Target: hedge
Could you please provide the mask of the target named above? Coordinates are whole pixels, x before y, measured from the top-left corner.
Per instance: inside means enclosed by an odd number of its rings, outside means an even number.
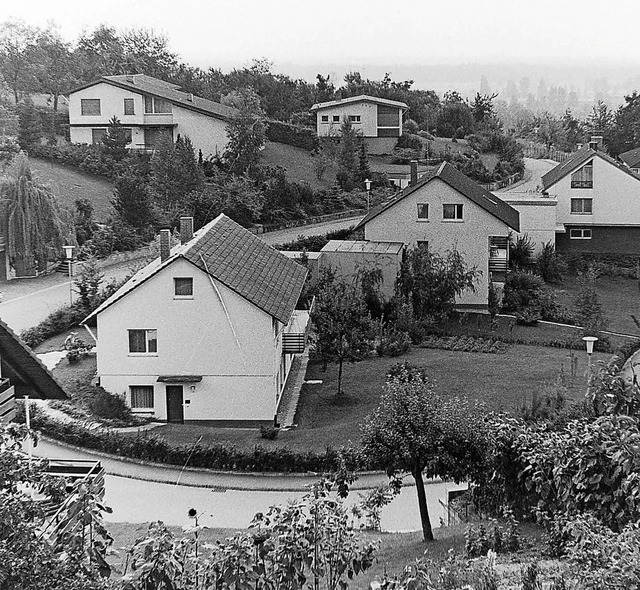
[[[285,144],[311,151],[318,149],[318,139],[314,129],[273,120],[269,120],[266,133],[267,138],[271,141]]]
[[[124,434],[107,430],[91,430],[74,423],[60,423],[47,418],[34,404],[31,414],[31,426],[43,435],[73,445],[123,457],[165,464],[220,470],[255,472],[334,472],[340,469],[344,458],[347,469],[352,470],[368,469],[372,467],[357,449],[350,448],[338,450],[328,446],[323,453],[308,452],[300,453],[283,447],[267,448],[257,443],[251,451],[238,449],[233,446],[218,444],[210,446],[190,445],[171,446],[159,436],[144,432],[128,436]]]

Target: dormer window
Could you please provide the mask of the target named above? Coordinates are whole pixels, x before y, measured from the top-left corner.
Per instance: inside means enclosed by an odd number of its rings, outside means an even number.
[[[593,188],[593,160],[583,166],[571,175],[571,188],[584,189],[584,188],[591,189]]]

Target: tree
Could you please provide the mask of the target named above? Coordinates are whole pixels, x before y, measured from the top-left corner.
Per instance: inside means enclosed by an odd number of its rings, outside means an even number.
[[[175,143],[168,137],[162,139],[154,153],[151,163],[150,192],[161,209],[168,210],[173,206],[184,207],[187,195],[195,191],[201,190],[204,184],[204,178],[201,170],[198,165],[197,159],[190,138],[178,136]]]
[[[143,176],[139,174],[137,170],[130,168],[119,174],[115,181],[115,190],[112,202],[116,215],[123,223],[138,230],[144,230],[154,223],[155,218],[147,184]]]
[[[266,142],[266,127],[263,112],[260,106],[260,99],[253,90],[245,90],[241,92],[233,92],[223,98],[222,102],[237,109],[237,112],[228,124],[226,130],[229,141],[225,150],[223,157],[231,172],[235,174],[251,173],[259,164],[260,152]]]
[[[140,73],[162,79],[166,79],[170,76],[177,64],[177,55],[168,50],[169,41],[167,37],[161,34],[157,34],[153,29],[141,28],[133,28],[123,31],[119,37],[124,54],[125,66],[126,71],[130,73]]]
[[[20,153],[14,161],[6,177],[0,179],[0,195],[3,200],[2,218],[6,219],[8,248],[10,263],[15,269],[18,276],[31,276],[40,270],[45,270],[48,259],[57,259],[62,251],[63,241],[70,231],[61,220],[55,197],[49,189],[36,183],[32,178],[27,156]]]
[[[597,290],[597,285],[598,275],[595,268],[591,267],[584,273],[579,276],[580,290],[574,302],[574,306],[576,311],[578,321],[583,325],[585,335],[592,336],[597,336],[598,332],[606,328],[606,315]]]
[[[43,135],[43,131],[41,119],[38,111],[30,98],[26,98],[19,106],[19,124],[18,143],[23,150],[27,150],[34,145],[39,145]]]
[[[424,319],[428,317],[439,319],[448,316],[454,308],[455,298],[468,289],[475,290],[475,284],[481,273],[476,267],[468,268],[462,255],[455,249],[447,251],[444,257],[425,248],[418,247],[407,251],[406,255],[402,263],[396,285],[396,295],[412,304],[414,316],[418,319]]]
[[[359,182],[360,158],[359,147],[360,139],[349,118],[346,117],[341,124],[340,139],[340,149],[338,155],[338,168],[337,179],[342,189],[348,192],[354,189]]]
[[[10,20],[0,24],[0,73],[13,92],[15,104],[19,103],[22,92],[35,88],[36,82],[33,55],[37,30],[21,21]]]
[[[405,368],[400,374],[390,379],[385,386],[379,407],[365,419],[361,427],[363,452],[371,461],[385,469],[389,477],[396,480],[405,473],[412,474],[416,486],[424,541],[433,541],[433,535],[424,486],[424,478],[440,477],[460,481],[465,479],[482,457],[483,433],[477,407],[471,408],[466,400],[455,398],[448,399],[438,395],[422,376],[420,371],[414,373]]]
[[[36,40],[35,53],[37,57],[35,75],[38,80],[41,90],[50,94],[53,100],[53,111],[57,112],[60,95],[69,88],[75,80],[75,68],[76,64],[73,58],[69,44],[64,41],[56,29],[50,27],[43,31],[39,32]]]
[[[317,334],[316,351],[326,366],[328,362],[334,361],[338,363],[338,374],[337,395],[342,394],[343,361],[356,362],[365,358],[374,349],[372,343],[374,327],[359,286],[338,280],[331,269],[326,269],[319,283],[315,306],[311,316]]]
[[[127,150],[126,146],[130,143],[131,137],[131,131],[123,127],[118,118],[114,115],[110,120],[105,134],[102,140],[102,144],[104,148],[105,153],[111,157],[117,162],[123,160],[127,154]]]
[[[76,236],[76,240],[80,246],[92,237],[93,233],[97,229],[97,225],[93,220],[93,207],[90,201],[85,198],[80,198],[75,200],[75,206],[76,210],[74,223]]]

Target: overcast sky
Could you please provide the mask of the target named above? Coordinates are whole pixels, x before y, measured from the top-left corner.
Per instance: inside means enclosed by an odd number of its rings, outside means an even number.
[[[635,61],[640,57],[638,38],[638,0],[619,0],[613,4],[586,0],[429,0],[326,0],[322,1],[248,0],[111,0],[88,2],[84,0],[0,0],[0,21],[15,17],[43,28],[50,19],[58,24],[63,37],[71,40],[103,23],[119,28],[146,27],[169,36],[172,50],[194,66],[242,66],[255,57],[267,57],[278,64],[357,63],[367,64],[456,63],[508,61],[574,60]]]

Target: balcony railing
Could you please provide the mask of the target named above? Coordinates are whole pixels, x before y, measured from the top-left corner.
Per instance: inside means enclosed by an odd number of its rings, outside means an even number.
[[[11,384],[9,379],[5,378],[0,378],[0,423],[8,423],[14,418],[16,413],[15,400],[15,393],[14,388]]]
[[[591,180],[572,180],[571,183],[571,188],[586,189],[592,189],[593,187],[593,181]]]
[[[308,329],[310,322],[310,312],[306,310],[295,310],[289,322],[285,328],[282,338],[282,354],[300,354],[304,352],[306,345]]]
[[[144,113],[143,124],[148,125],[173,125],[173,113]]]

